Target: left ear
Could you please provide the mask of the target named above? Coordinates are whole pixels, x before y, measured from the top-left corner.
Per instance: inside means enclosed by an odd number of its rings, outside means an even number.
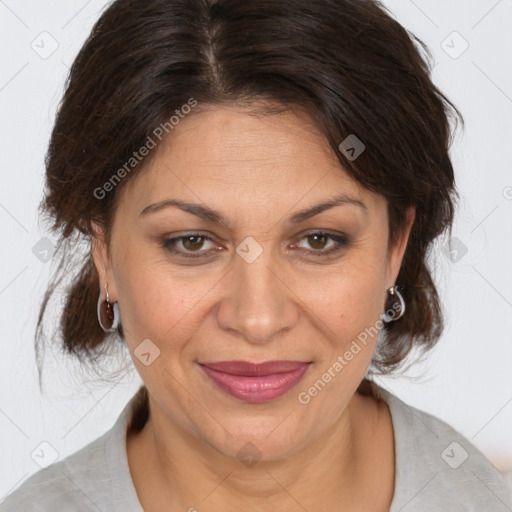
[[[406,211],[406,224],[403,231],[400,236],[395,242],[393,246],[389,249],[387,275],[388,283],[388,287],[393,285],[396,281],[407,245],[412,226],[415,219],[416,209],[414,206],[410,206]]]

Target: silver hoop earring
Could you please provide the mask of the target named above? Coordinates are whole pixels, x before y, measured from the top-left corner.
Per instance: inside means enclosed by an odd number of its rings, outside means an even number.
[[[106,297],[103,301],[101,291],[97,303],[97,315],[99,324],[102,330],[106,333],[116,332],[117,328],[119,325],[120,316],[119,314],[118,303],[111,304],[109,300],[109,295],[107,287],[107,283],[105,283],[105,293]],[[107,327],[104,325],[107,324]]]
[[[398,299],[398,301],[394,300],[392,306],[389,308],[387,308],[382,318],[384,322],[388,322],[395,321],[399,319],[404,315],[405,311],[405,302],[401,294],[398,290],[396,285],[392,285],[387,291],[389,296]],[[397,315],[396,305],[399,304],[399,311]]]

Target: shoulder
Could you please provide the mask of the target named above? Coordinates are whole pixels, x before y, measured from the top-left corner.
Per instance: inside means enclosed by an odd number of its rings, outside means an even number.
[[[400,510],[404,512],[412,511],[419,512],[430,510],[475,511],[504,511],[512,509],[512,487],[505,478],[471,442],[447,423],[432,415],[407,404],[394,395],[379,387],[377,392],[387,403],[391,413],[395,437],[395,495],[392,503],[391,512]]]
[[[67,512],[90,512],[122,510],[125,512],[141,510],[130,476],[126,455],[126,430],[131,420],[133,410],[137,399],[137,394],[124,408],[114,425],[101,436],[73,454],[36,473],[23,482],[15,491],[8,495],[0,505],[1,512],[53,512],[63,510]]]
[[[70,456],[44,469],[40,470],[26,480],[2,502],[0,508],[2,512],[11,512],[23,510],[24,512],[57,510],[78,511],[98,510],[89,495],[95,496],[108,490],[102,487],[107,483],[93,477],[106,473],[106,463],[104,455],[105,436],[102,436]]]

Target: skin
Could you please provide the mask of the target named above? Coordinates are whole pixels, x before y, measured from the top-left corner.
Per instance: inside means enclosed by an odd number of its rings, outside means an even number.
[[[249,109],[234,106],[208,107],[199,105],[163,142],[150,166],[120,189],[110,248],[104,242],[104,234],[97,225],[92,254],[100,277],[101,290],[107,281],[111,302],[118,301],[125,337],[135,366],[150,394],[150,418],[141,432],[127,435],[127,451],[130,470],[142,507],[148,511],[166,510],[235,511],[260,511],[339,510],[388,510],[394,488],[394,448],[391,418],[387,404],[355,392],[373,356],[378,336],[369,337],[367,344],[306,406],[298,401],[298,394],[309,389],[343,355],[361,332],[377,323],[385,309],[386,289],[395,284],[414,217],[414,209],[409,210],[407,229],[389,251],[387,205],[385,197],[369,192],[345,172],[323,136],[302,113],[290,112],[265,116],[250,115]],[[297,386],[280,398],[257,404],[238,400],[218,389],[199,367],[197,361],[242,360],[256,362],[287,359],[314,362]],[[146,215],[139,214],[149,205],[171,197],[215,209],[228,219],[230,226],[202,219],[175,206]],[[338,205],[294,226],[288,219],[296,212],[326,200],[340,192],[365,203],[366,209],[352,204]],[[162,247],[162,239],[183,236],[196,229],[212,239],[175,243],[176,251],[204,254],[197,260],[185,259]],[[319,230],[347,236],[351,242],[332,255],[320,256],[314,254],[337,245],[334,240],[305,236]],[[250,264],[237,254],[236,248],[247,237],[254,238],[264,251]],[[157,346],[161,354],[146,367],[133,353],[145,338]],[[262,458],[248,468],[236,455],[248,442],[256,446]]]

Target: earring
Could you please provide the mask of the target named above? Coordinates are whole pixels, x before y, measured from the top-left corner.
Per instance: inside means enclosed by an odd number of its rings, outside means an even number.
[[[119,314],[118,303],[111,304],[109,300],[109,293],[107,287],[107,283],[105,283],[105,293],[106,297],[103,301],[101,291],[97,303],[97,315],[99,324],[103,331],[107,333],[111,333],[116,331],[119,324],[120,315]],[[108,325],[111,327],[105,327],[105,320]]]
[[[399,319],[404,315],[405,311],[405,302],[401,294],[398,290],[396,284],[387,289],[388,296],[398,299],[398,303],[395,299],[391,307],[386,309],[386,311],[381,318],[385,321],[383,322],[388,322],[395,321]],[[399,311],[398,316],[396,309],[397,302],[399,305]]]

